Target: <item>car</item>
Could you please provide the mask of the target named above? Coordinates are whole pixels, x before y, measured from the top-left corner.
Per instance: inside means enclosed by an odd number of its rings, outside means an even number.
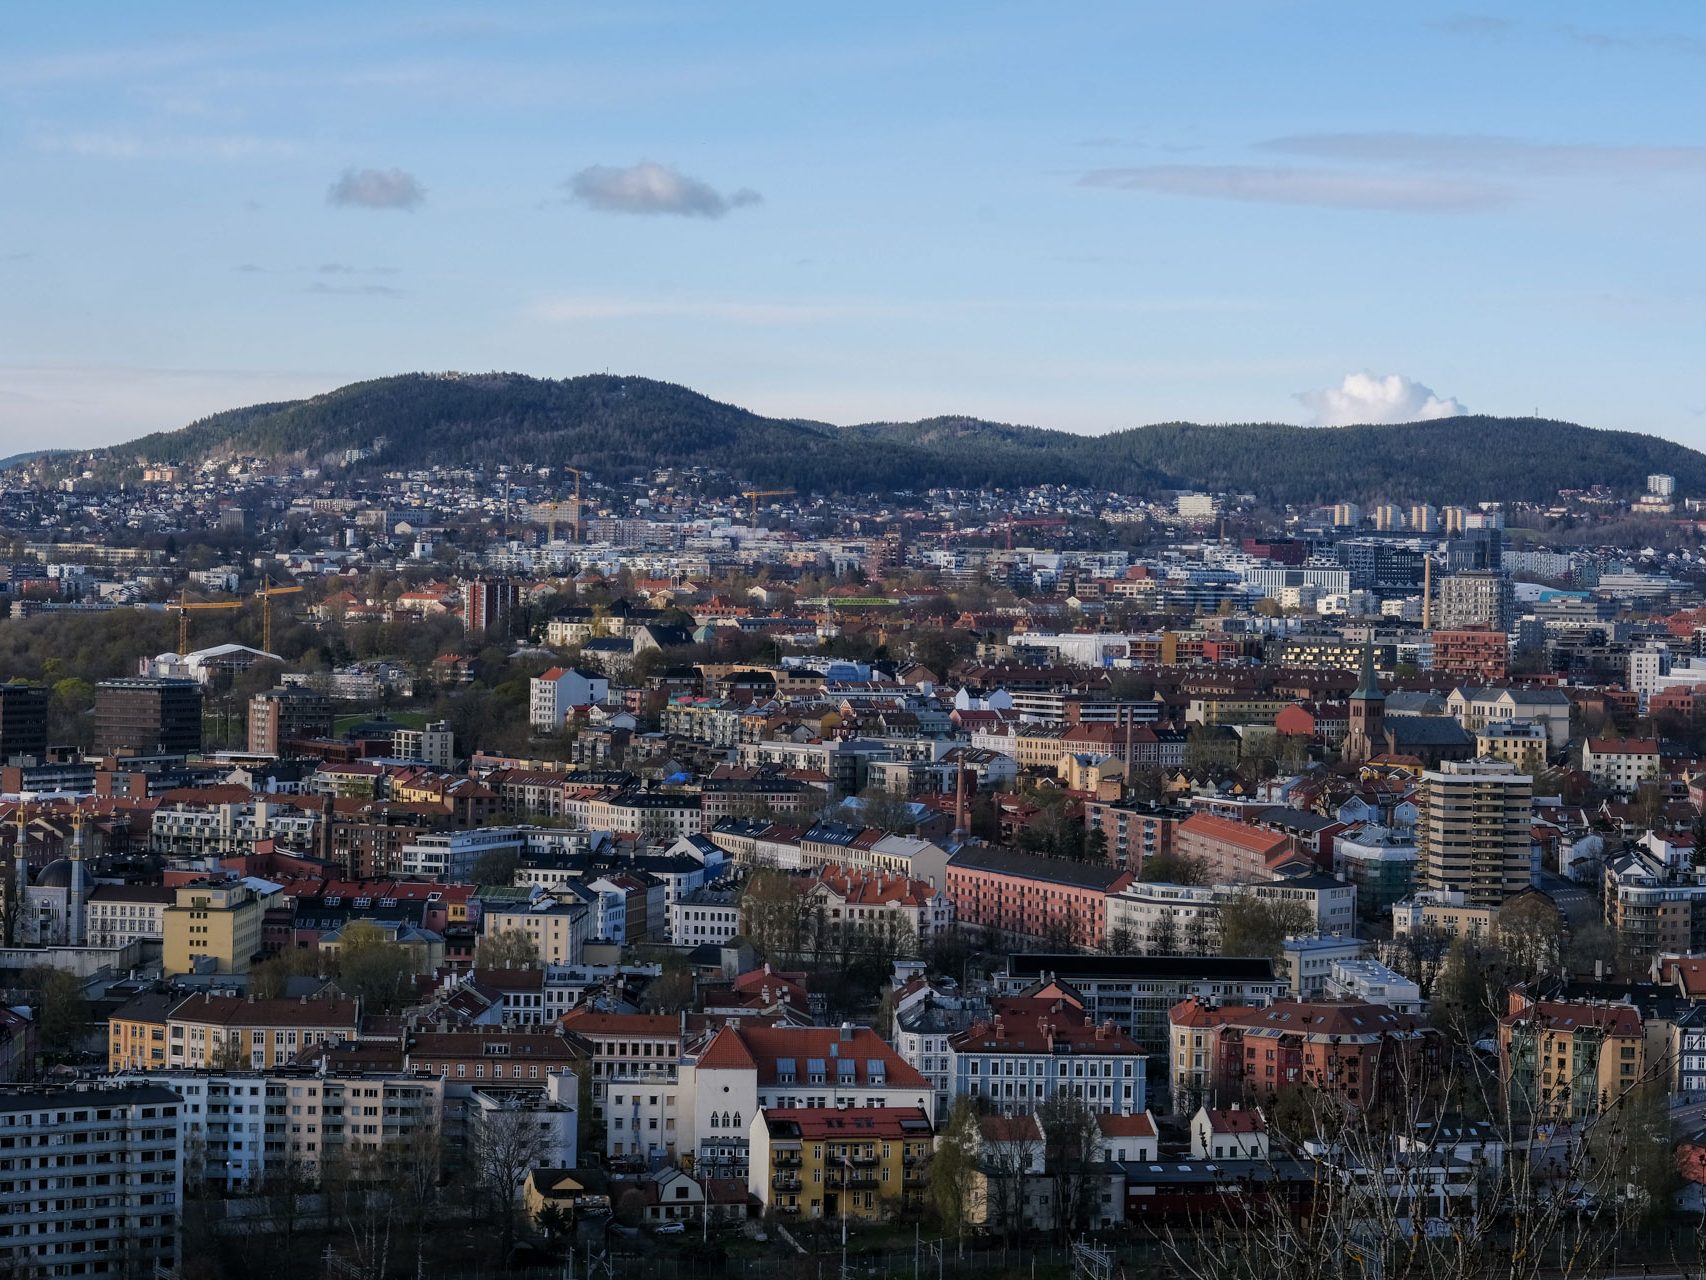
[[[686,1227],[681,1221],[664,1222],[654,1228],[655,1234],[663,1235],[684,1234]]]

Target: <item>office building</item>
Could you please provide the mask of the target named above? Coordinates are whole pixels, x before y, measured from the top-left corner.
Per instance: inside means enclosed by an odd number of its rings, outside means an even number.
[[[50,692],[46,687],[21,683],[0,684],[0,762],[11,763],[15,758],[26,757],[38,762],[45,756],[47,747],[47,726]]]
[[[1419,859],[1419,887],[1433,891],[1461,892],[1470,904],[1494,906],[1531,883],[1532,840],[1530,830],[1532,779],[1506,761],[1485,760],[1447,761],[1423,773],[1418,806],[1420,814],[1416,830]]]
[[[189,755],[200,751],[202,740],[202,695],[200,687],[191,680],[144,678],[129,678],[104,681],[97,685],[95,705],[95,752],[102,755]]]

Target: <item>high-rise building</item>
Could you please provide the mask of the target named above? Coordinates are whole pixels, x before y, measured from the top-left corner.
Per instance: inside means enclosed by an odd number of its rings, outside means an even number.
[[[1335,505],[1332,509],[1332,520],[1335,527],[1344,528],[1352,528],[1360,524],[1362,519],[1362,510],[1356,503],[1342,502]]]
[[[1510,580],[1494,570],[1486,569],[1453,574],[1442,580],[1438,608],[1439,626],[1448,630],[1482,628],[1507,634],[1513,626],[1515,613],[1514,590]]]
[[[1448,534],[1455,534],[1460,533],[1465,529],[1469,511],[1466,507],[1453,505],[1440,509],[1439,517],[1443,530]]]
[[[325,695],[305,686],[281,686],[255,695],[250,701],[247,731],[249,753],[272,755],[280,755],[291,741],[331,737],[333,720],[331,700]]]
[[[202,690],[194,681],[159,678],[127,678],[100,682],[96,688],[95,719],[95,751],[104,755],[189,755],[202,749]]]
[[[1667,501],[1674,497],[1675,491],[1675,479],[1672,475],[1660,474],[1652,474],[1647,477],[1647,493],[1653,497]]]
[[[1403,509],[1392,503],[1383,503],[1374,507],[1372,515],[1375,528],[1380,531],[1393,531],[1402,530],[1406,525],[1406,516]]]
[[[1446,761],[1423,773],[1418,804],[1420,815],[1416,830],[1418,853],[1418,888],[1460,893],[1473,905],[1496,906],[1531,883],[1531,821],[1532,779],[1507,761],[1485,759],[1468,761]]]
[[[465,592],[464,627],[467,634],[476,634],[498,628],[519,603],[519,585],[513,579],[476,579],[468,583]]]
[[[0,1165],[0,1219],[7,1227],[0,1239],[0,1270],[14,1276],[61,1275],[96,1278],[147,1275],[175,1266],[182,1189],[181,1098],[169,1089],[152,1084],[111,1087],[14,1087],[0,1090],[0,1124],[16,1149]]]
[[[1417,532],[1428,533],[1436,532],[1440,528],[1439,513],[1431,504],[1417,503],[1410,506],[1408,513],[1408,522],[1411,529]]]
[[[30,757],[39,762],[45,757],[47,745],[47,728],[50,693],[46,687],[21,683],[0,684],[0,762],[10,762],[19,757]]]

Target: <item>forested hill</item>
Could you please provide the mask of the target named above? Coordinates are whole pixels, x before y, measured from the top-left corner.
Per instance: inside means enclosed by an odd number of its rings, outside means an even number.
[[[959,417],[845,427],[764,417],[672,384],[603,374],[551,381],[511,374],[451,375],[410,374],[355,384],[307,400],[235,409],[106,451],[112,468],[236,455],[337,462],[349,451],[373,451],[359,466],[442,467],[498,462],[580,466],[608,480],[672,464],[719,466],[745,482],[821,493],[1062,483],[1144,492],[1173,487],[1249,492],[1271,501],[1389,498],[1442,501],[1550,499],[1559,489],[1605,484],[1625,494],[1637,492],[1650,472],[1672,473],[1684,491],[1706,491],[1706,455],[1657,438],[1540,419],[1462,417],[1415,424],[1322,429],[1273,424],[1224,425],[1160,424],[1092,437]]]

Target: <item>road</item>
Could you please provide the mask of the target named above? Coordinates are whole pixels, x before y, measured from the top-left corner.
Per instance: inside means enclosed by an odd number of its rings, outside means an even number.
[[[1601,916],[1599,900],[1580,884],[1568,878],[1547,870],[1541,870],[1538,874],[1538,886],[1552,898],[1573,929],[1597,922]]]

